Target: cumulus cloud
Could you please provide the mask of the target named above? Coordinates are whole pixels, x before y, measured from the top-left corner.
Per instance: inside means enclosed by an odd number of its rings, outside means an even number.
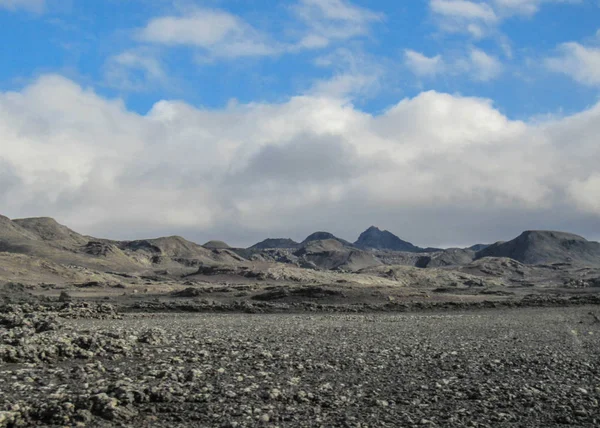
[[[4,8],[10,10],[24,9],[33,12],[40,13],[44,10],[45,6],[45,0],[0,0],[0,9]]]
[[[562,43],[558,48],[558,54],[554,57],[548,58],[545,62],[547,67],[552,71],[565,74],[582,84],[592,86],[600,86],[600,47],[591,46],[587,46],[574,42]]]
[[[126,238],[178,233],[197,241],[218,237],[243,246],[265,236],[288,236],[298,239],[316,229],[327,229],[351,240],[371,223],[380,225],[424,246],[509,238],[527,228],[561,228],[589,235],[599,230],[600,209],[594,196],[600,194],[596,160],[600,157],[596,136],[600,134],[600,104],[579,114],[534,125],[504,117],[489,100],[429,91],[403,100],[376,116],[361,111],[343,99],[321,94],[297,96],[278,104],[236,104],[220,110],[199,109],[182,102],[162,100],[145,115],[130,112],[120,100],[109,100],[65,78],[46,75],[19,91],[0,93],[0,184],[0,205],[9,217],[50,215],[87,234]]]

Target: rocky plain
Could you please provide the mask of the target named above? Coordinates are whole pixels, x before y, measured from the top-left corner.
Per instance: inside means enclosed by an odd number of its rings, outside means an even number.
[[[232,248],[220,240],[198,245],[178,236],[126,242],[83,236],[48,218],[12,220],[0,216],[0,426],[334,427],[467,426],[492,427],[600,426],[600,244],[564,232],[528,231],[509,241],[449,249],[421,248],[372,226],[352,243],[321,231],[298,243],[286,238],[270,238],[249,248]]]

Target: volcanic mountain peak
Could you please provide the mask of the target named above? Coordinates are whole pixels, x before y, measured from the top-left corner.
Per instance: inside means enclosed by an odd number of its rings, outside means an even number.
[[[313,233],[306,238],[300,245],[305,245],[313,241],[322,241],[331,239],[337,241],[346,246],[354,246],[349,242],[337,237],[330,233],[322,231],[318,231]]]
[[[289,238],[268,238],[248,248],[253,250],[268,249],[290,249],[297,248],[300,244],[293,240]]]
[[[223,241],[217,240],[211,240],[202,245],[204,246],[202,247],[209,249],[227,249],[231,248],[228,244]]]
[[[415,246],[411,243],[403,240],[386,230],[382,230],[375,226],[371,226],[361,234],[355,244],[357,247],[365,249],[374,249],[398,251],[417,252],[421,250],[420,248]]]

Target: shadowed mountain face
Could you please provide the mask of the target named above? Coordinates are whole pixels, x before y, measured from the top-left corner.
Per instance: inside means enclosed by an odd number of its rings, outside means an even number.
[[[511,241],[496,243],[476,253],[477,260],[486,257],[507,257],[526,264],[538,264],[567,263],[600,266],[600,243],[587,240],[580,236],[563,232],[545,231],[527,231]]]
[[[353,244],[357,247],[363,249],[372,249],[396,251],[417,252],[421,251],[421,248],[415,246],[411,243],[404,241],[387,230],[381,230],[375,226],[371,226],[359,236],[358,240]]]

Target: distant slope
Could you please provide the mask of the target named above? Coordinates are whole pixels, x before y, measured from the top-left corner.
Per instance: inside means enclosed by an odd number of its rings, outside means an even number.
[[[52,218],[48,217],[39,217],[37,218],[29,218],[12,220],[13,223],[29,231],[41,239],[55,246],[62,246],[70,249],[74,249],[87,244],[90,239],[72,230],[65,226],[60,224]]]
[[[145,241],[135,241],[129,244],[130,249],[133,243],[146,242],[152,247],[160,251],[161,256],[191,258],[202,256],[205,256],[212,253],[209,249],[203,247],[180,236],[170,236],[144,240]]]
[[[139,265],[116,248],[112,248],[107,244],[104,254],[100,257],[101,249],[92,250],[88,246],[91,240],[96,239],[85,237],[75,232],[49,218],[20,219],[13,221],[5,217],[0,217],[0,252],[6,252],[14,254],[21,254],[60,264],[75,265],[98,270],[116,270],[127,271],[139,269]],[[99,254],[91,254],[87,251],[95,252]]]
[[[491,245],[489,244],[475,244],[465,249],[471,250],[477,252],[481,251],[489,247]]]
[[[245,259],[227,249],[206,248],[177,236],[131,241],[116,241],[85,236],[76,232],[48,217],[11,220],[0,215],[0,252],[23,255],[66,266],[78,266],[102,272],[128,272],[143,271],[157,267],[163,268],[221,264],[237,264]],[[16,261],[26,259],[12,258]]]
[[[19,248],[27,244],[36,246],[40,238],[33,233],[13,222],[9,218],[0,215],[0,251],[10,251],[14,249]]]
[[[361,234],[358,239],[354,244],[357,248],[366,249],[391,250],[394,251],[418,252],[423,250],[409,242],[403,240],[386,230],[381,230],[375,226],[371,226]]]
[[[122,242],[120,247],[128,253],[139,257],[142,256],[149,258],[150,262],[155,264],[159,263],[164,264],[173,261],[177,263],[191,264],[191,262],[195,262],[204,264],[227,263],[236,263],[242,259],[239,256],[229,250],[227,244],[214,241],[209,241],[216,246],[227,246],[223,248],[208,248],[187,240],[179,236],[172,236],[143,240]]]
[[[568,263],[590,265],[596,266],[600,265],[600,243],[589,241],[580,236],[564,232],[546,231],[527,231],[511,241],[496,243],[476,253],[476,260],[485,257],[507,257],[526,264],[539,264]]]
[[[330,233],[322,231],[312,233],[299,245],[304,246],[309,243],[315,241],[334,240],[340,243],[345,246],[353,247],[354,245],[347,241],[337,237]]]
[[[295,252],[294,256],[301,258],[307,264],[311,264],[320,269],[332,270],[333,269],[338,270],[355,271],[369,267],[378,266],[382,264],[373,254],[348,246],[334,239],[311,241]]]
[[[209,249],[230,249],[231,247],[226,243],[222,241],[216,240],[211,240],[202,245],[204,246],[202,247]]]
[[[430,255],[424,255],[420,257],[416,266],[421,267],[433,268],[436,267],[457,266],[469,264],[475,259],[475,253],[473,250],[465,249],[448,249],[434,253],[430,253]]]
[[[248,248],[252,250],[273,249],[278,249],[287,248],[291,249],[293,248],[297,248],[301,245],[294,240],[287,238],[269,238],[259,242]]]

